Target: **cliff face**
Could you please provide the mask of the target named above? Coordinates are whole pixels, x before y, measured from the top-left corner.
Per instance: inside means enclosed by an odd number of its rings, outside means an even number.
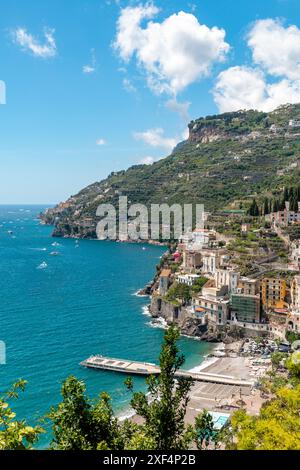
[[[41,215],[42,221],[47,224],[55,225],[54,236],[95,238],[97,221],[96,210],[100,203],[109,203],[117,207],[119,195],[126,195],[130,204],[139,203],[148,206],[152,203],[162,204],[187,203],[203,203],[208,211],[230,206],[233,201],[285,185],[299,182],[300,174],[300,129],[296,126],[300,118],[300,105],[292,105],[279,108],[271,113],[262,113],[254,111],[246,111],[210,116],[192,121],[189,125],[189,139],[177,146],[170,156],[151,165],[136,165],[125,171],[114,172],[106,179],[89,186],[59,205]]]

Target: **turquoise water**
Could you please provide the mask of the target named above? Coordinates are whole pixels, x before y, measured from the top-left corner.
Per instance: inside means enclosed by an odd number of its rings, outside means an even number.
[[[0,365],[0,387],[2,393],[18,378],[25,378],[29,382],[26,391],[14,405],[19,418],[26,418],[32,425],[48,411],[50,406],[58,402],[61,383],[70,373],[86,381],[89,395],[95,397],[102,391],[110,392],[117,412],[124,411],[128,405],[129,397],[123,386],[125,376],[113,373],[88,370],[79,366],[80,362],[95,353],[120,358],[157,362],[163,330],[150,326],[150,318],[142,313],[149,300],[134,295],[137,290],[145,285],[153,276],[156,265],[165,249],[148,245],[144,251],[141,245],[81,240],[76,248],[75,240],[50,238],[51,228],[40,225],[36,217],[43,207],[31,206],[0,206],[0,339],[6,343],[7,365]],[[180,344],[187,360],[186,367],[190,368],[200,363],[211,348],[208,344],[182,337]],[[145,389],[144,379],[138,377],[135,381],[138,388]],[[49,432],[40,440],[40,445],[45,445],[49,440]],[[49,256],[52,251],[58,251],[60,256]],[[47,264],[46,269],[36,269],[43,263]],[[61,246],[53,247],[53,242],[58,242]]]

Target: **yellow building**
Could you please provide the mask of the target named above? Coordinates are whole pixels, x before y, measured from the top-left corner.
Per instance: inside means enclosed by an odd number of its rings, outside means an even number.
[[[287,291],[286,280],[279,278],[265,278],[260,281],[260,289],[261,299],[263,307],[267,309],[270,308],[283,308],[287,307],[287,303],[285,301]]]

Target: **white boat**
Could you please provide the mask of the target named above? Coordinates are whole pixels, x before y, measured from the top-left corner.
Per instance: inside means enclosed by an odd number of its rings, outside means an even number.
[[[48,266],[46,262],[42,262],[37,268],[38,269],[46,269]]]
[[[59,252],[55,251],[53,252],[52,253],[51,251],[50,256],[58,256],[61,254]]]

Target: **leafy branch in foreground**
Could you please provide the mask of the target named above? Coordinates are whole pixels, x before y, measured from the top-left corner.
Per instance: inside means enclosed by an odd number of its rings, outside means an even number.
[[[287,377],[283,377],[272,371],[270,380],[264,383],[265,391],[269,391],[272,397],[269,401],[265,402],[261,408],[258,416],[250,416],[246,414],[245,410],[239,410],[231,417],[231,430],[228,434],[229,439],[227,444],[227,448],[233,450],[300,450],[300,352],[295,352],[285,361],[286,373]],[[275,367],[281,357],[281,356],[275,357]]]
[[[36,442],[40,434],[45,431],[39,426],[33,427],[28,425],[24,419],[20,421],[16,419],[16,413],[13,412],[8,403],[9,400],[19,398],[19,391],[24,392],[26,385],[26,381],[20,380],[14,384],[10,390],[5,393],[0,399],[0,450],[22,450],[31,449],[33,444]]]
[[[53,406],[48,416],[53,423],[52,428],[54,437],[51,446],[53,449],[66,450],[87,450],[108,449],[113,448],[118,436],[118,424],[117,420],[113,415],[110,396],[103,392],[94,404],[85,394],[86,389],[85,384],[71,375],[63,384],[61,393],[63,398],[62,402],[56,407]]]
[[[160,364],[161,372],[158,376],[150,376],[147,380],[149,400],[145,393],[141,392],[134,392],[133,387],[133,382],[131,378],[127,379],[126,384],[128,388],[133,394],[131,402],[132,407],[138,415],[142,417],[144,421],[144,428],[146,437],[152,440],[156,450],[188,449],[194,438],[194,432],[192,426],[186,426],[184,421],[189,400],[189,393],[193,382],[191,378],[187,377],[179,377],[175,375],[184,362],[184,357],[180,355],[177,343],[179,336],[178,330],[174,327],[170,327],[165,334],[164,340],[159,360]]]

